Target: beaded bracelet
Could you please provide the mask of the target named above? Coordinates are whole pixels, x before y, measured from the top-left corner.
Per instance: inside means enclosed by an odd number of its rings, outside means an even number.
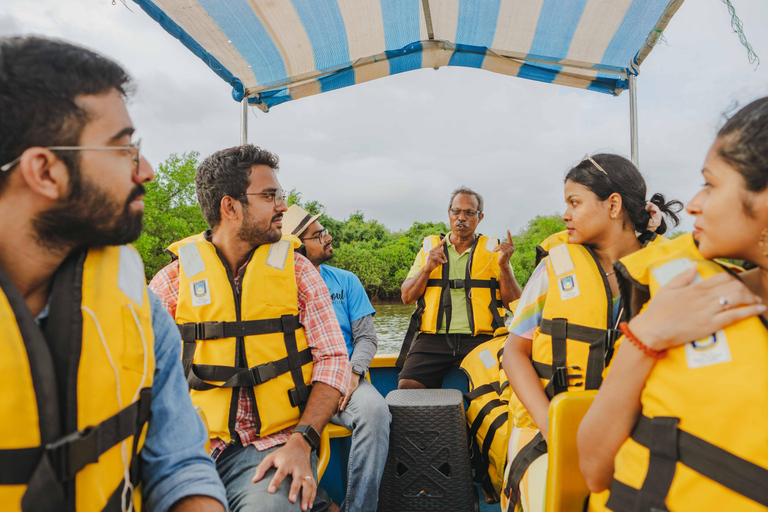
[[[619,328],[626,338],[628,340],[645,354],[645,355],[654,359],[660,359],[666,356],[667,350],[656,350],[652,349],[640,341],[631,331],[627,322],[620,322]]]

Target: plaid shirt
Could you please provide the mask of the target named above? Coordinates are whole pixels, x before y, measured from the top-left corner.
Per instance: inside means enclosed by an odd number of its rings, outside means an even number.
[[[298,290],[298,305],[300,322],[304,327],[308,345],[312,351],[314,365],[311,379],[313,383],[322,382],[339,390],[343,395],[347,391],[350,381],[350,367],[344,339],[334,312],[330,295],[317,269],[302,255],[294,253],[295,274]],[[241,387],[238,402],[235,430],[243,446],[253,445],[260,451],[286,443],[293,431],[293,426],[265,437],[258,437],[253,409],[253,403],[245,389]],[[164,307],[174,318],[178,301],[179,287],[179,261],[176,260],[159,271],[149,284],[149,288],[158,295]],[[211,443],[211,451],[226,448],[226,442],[216,437]],[[239,288],[247,263],[238,270],[234,284]]]

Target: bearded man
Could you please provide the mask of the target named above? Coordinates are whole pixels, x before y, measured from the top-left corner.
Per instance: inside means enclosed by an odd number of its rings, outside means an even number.
[[[3,222],[3,235],[0,239],[0,390],[0,500],[3,510],[74,511],[128,510],[141,498],[148,509],[156,511],[224,511],[226,503],[224,490],[205,449],[205,428],[188,398],[181,365],[179,332],[155,295],[147,291],[141,257],[128,243],[138,238],[142,225],[144,185],[155,177],[153,170],[142,156],[125,103],[131,79],[118,64],[82,47],[37,37],[0,38],[0,218]]]
[[[176,259],[155,276],[149,286],[158,294],[181,330],[184,345],[182,358],[193,403],[201,407],[207,416],[212,453],[232,511],[263,511],[310,510],[316,495],[319,436],[349,386],[350,369],[343,338],[328,291],[313,264],[294,250],[302,243],[294,236],[281,236],[282,218],[286,210],[285,193],[277,180],[278,156],[250,144],[219,151],[204,160],[195,173],[197,199],[210,230],[172,244],[169,249]]]

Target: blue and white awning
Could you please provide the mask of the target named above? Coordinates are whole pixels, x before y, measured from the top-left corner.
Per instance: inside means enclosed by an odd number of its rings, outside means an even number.
[[[627,75],[636,73],[683,0],[133,0],[233,87],[233,96],[238,102],[247,95],[250,103],[264,110],[281,103],[415,69],[448,66],[472,67],[513,76],[618,95],[627,85]]]

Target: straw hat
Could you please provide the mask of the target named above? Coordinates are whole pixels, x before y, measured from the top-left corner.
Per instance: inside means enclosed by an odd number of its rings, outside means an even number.
[[[290,234],[298,237],[316,220],[323,214],[323,212],[313,215],[309,213],[298,205],[294,204],[289,207],[283,215],[282,224],[282,234]]]

